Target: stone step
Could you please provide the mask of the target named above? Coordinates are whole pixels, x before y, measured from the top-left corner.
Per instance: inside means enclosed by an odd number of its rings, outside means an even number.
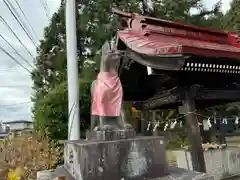
[[[169,173],[168,171],[168,175],[161,177],[153,179],[151,180],[214,180],[214,177],[215,176],[204,173],[192,171],[181,168],[175,167],[168,167]]]
[[[168,168],[166,155],[164,142],[163,137],[154,137],[137,137],[129,139],[111,140],[112,141],[100,140],[90,140],[70,141],[66,141],[65,144],[64,160],[65,160],[64,166],[75,180],[121,180],[125,179],[130,180],[153,179],[158,177],[162,177],[168,173]]]
[[[58,167],[58,168],[50,170],[46,170],[37,172],[37,180],[58,180],[62,179],[67,180],[75,180],[64,167]]]

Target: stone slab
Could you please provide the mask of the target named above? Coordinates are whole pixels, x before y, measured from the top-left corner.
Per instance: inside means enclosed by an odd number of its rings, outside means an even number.
[[[65,177],[65,180],[74,180],[73,178],[64,167],[58,167],[58,168],[51,170],[46,170],[37,172],[37,180],[56,180],[58,176],[59,177]]]
[[[175,167],[169,167],[169,174],[167,176],[159,177],[161,178],[151,179],[154,180],[185,180],[214,180],[214,177],[215,176],[204,173],[197,172]]]
[[[240,148],[238,147],[232,147],[228,146],[228,147],[221,149],[214,149],[206,151],[204,151],[204,156],[206,167],[207,172],[215,177],[215,179],[219,179],[228,178],[234,176],[239,176],[240,172]],[[187,150],[179,150],[174,152],[176,156],[178,168],[184,168],[189,170],[193,170],[192,163],[191,152]]]
[[[131,139],[125,139],[109,141],[86,140],[76,141],[68,141],[65,145],[65,167],[72,176],[77,180],[121,180],[125,179],[130,180],[135,180],[150,179],[160,177],[166,175],[168,172],[168,167],[167,162],[164,142],[163,137],[154,137],[138,137]]]

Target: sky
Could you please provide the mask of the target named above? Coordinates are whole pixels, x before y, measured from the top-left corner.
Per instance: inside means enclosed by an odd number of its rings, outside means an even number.
[[[2,52],[0,50],[0,58],[1,56],[0,65],[0,121],[27,120],[32,120],[31,108],[32,104],[30,98],[32,94],[32,81],[29,72],[16,63],[10,58]],[[43,38],[43,30],[49,23],[45,10],[41,2],[46,0],[17,0],[25,14],[29,22],[35,31],[37,36],[38,40]],[[34,56],[36,56],[35,48],[32,42],[28,38],[17,22],[11,14],[2,0],[0,0],[0,15],[4,18],[20,39]],[[26,52],[22,46],[18,41],[14,35],[0,22],[0,35],[4,36],[15,48],[22,56],[32,64],[34,59],[29,55]],[[27,69],[31,71],[32,67],[22,61],[6,43],[0,38],[0,47],[2,47],[19,60]],[[59,8],[60,4],[60,0],[47,0],[49,10],[51,15]],[[15,8],[18,8],[14,0],[10,0],[13,4]],[[24,15],[20,17],[24,19]]]
[[[0,121],[27,120],[32,120],[31,108],[32,104],[30,98],[32,94],[32,83],[30,73],[17,64],[10,58],[0,51],[0,58],[1,56],[0,65]],[[51,15],[58,9],[60,4],[60,0],[17,0],[25,13],[29,22],[35,31],[38,39],[43,39],[43,29],[48,25],[49,21],[47,17],[43,5],[42,6],[41,1],[47,2]],[[36,56],[36,54],[34,46],[25,34],[17,22],[4,4],[2,0],[0,0],[0,16],[4,18],[14,31],[17,35],[19,39],[21,39],[34,56]],[[21,45],[17,40],[15,36],[11,34],[7,28],[0,22],[0,35],[4,36],[18,51],[23,56],[32,64],[33,62],[33,58],[27,54]],[[0,38],[0,46],[6,49],[12,55],[16,57],[13,50]],[[232,0],[223,0],[222,10],[225,12],[229,9],[229,5]],[[206,8],[210,8],[215,4],[217,0],[204,0]],[[24,65],[27,69],[31,71],[31,67],[25,63]],[[17,8],[15,0],[10,0],[13,4],[15,8]],[[22,60],[21,63],[24,63]],[[24,18],[23,16],[20,17]]]
[[[229,9],[230,5],[230,4],[232,0],[222,0],[222,10],[224,13]],[[219,1],[217,0],[203,0],[203,1],[206,6],[206,8],[210,8],[217,2]]]

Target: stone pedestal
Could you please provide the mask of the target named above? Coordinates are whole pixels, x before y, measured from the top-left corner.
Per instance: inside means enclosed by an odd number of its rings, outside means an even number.
[[[125,179],[132,180],[138,180],[158,178],[167,174],[168,172],[164,141],[162,137],[135,137],[135,132],[132,130],[120,130],[116,131],[105,131],[93,132],[93,134],[89,135],[90,140],[72,141],[65,142],[65,167],[72,176],[77,180],[121,180]]]

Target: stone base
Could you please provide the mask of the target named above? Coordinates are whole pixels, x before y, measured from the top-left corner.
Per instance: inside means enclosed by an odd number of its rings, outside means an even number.
[[[67,171],[64,167],[58,167],[58,168],[51,170],[46,170],[37,172],[37,180],[54,180],[61,179],[61,178],[65,180],[75,180]]]
[[[122,139],[135,138],[136,134],[134,130],[132,129],[124,129],[122,130],[103,131],[92,131],[87,133],[87,138],[85,139],[90,140],[104,140],[102,141],[107,140],[105,141],[117,140]]]
[[[100,141],[95,140],[69,141],[65,143],[65,167],[72,176],[77,180],[137,180],[152,179],[166,175],[168,171],[167,165],[167,161],[165,151],[165,147],[164,142],[162,137],[135,137],[137,138],[130,139],[107,141],[106,140]]]
[[[207,173],[213,175],[215,179],[225,179],[229,178],[229,179],[235,176],[239,176],[240,174],[240,148],[238,147],[232,147],[231,146],[221,149],[214,149],[206,151],[204,151],[204,158],[206,166],[206,169]],[[177,162],[177,166],[180,168],[188,169],[189,171],[193,170],[192,159],[191,152],[183,149],[184,150],[179,150],[174,152]]]
[[[154,179],[153,180],[184,180],[214,180],[214,176],[204,173],[197,172],[175,167],[169,167],[169,175]]]

